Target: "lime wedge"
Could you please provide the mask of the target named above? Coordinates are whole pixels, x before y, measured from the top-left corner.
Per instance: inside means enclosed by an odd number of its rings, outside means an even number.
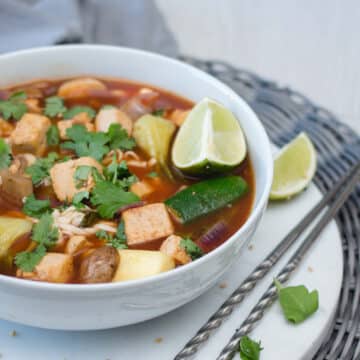
[[[316,171],[316,151],[311,141],[306,133],[302,132],[294,139],[289,143],[283,147],[277,155],[274,161],[274,174],[272,186],[270,194],[270,199],[275,200],[287,199],[297,194],[306,188],[311,181]]]
[[[230,111],[220,104],[208,98],[204,98],[191,110],[176,136],[172,150],[172,160],[175,166],[185,172],[194,173],[206,173],[226,171],[239,165],[244,159],[246,155],[246,145],[243,133],[238,121]]]

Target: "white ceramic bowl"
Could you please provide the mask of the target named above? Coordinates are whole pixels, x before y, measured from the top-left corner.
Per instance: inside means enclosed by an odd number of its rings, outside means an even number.
[[[255,202],[250,216],[244,225],[221,246],[209,254],[190,264],[156,276],[129,282],[88,285],[63,285],[28,281],[0,275],[0,318],[34,326],[54,329],[75,330],[103,329],[131,324],[153,318],[170,311],[190,301],[212,287],[237,258],[241,249],[251,237],[258,225],[266,206],[272,179],[272,157],[268,138],[256,115],[244,101],[227,86],[205,73],[178,61],[151,53],[125,48],[105,46],[75,45],[26,50],[0,56],[0,87],[38,79],[49,79],[88,75],[130,79],[164,88],[195,101],[207,96],[221,102],[236,115],[245,133],[252,162],[254,166],[256,181],[256,189]]]

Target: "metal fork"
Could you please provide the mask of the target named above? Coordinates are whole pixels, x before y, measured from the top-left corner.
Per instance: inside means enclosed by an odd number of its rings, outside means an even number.
[[[360,163],[357,163],[344,178],[335,185],[333,189],[324,196],[295,227],[255,269],[227,299],[174,358],[176,360],[190,359],[196,353],[201,345],[205,343],[215,330],[219,328],[223,322],[242,301],[264,276],[268,273],[295,241],[299,238],[302,233],[314,220],[325,207],[330,204],[332,199],[337,195],[339,195],[300,246],[283,270],[279,273],[278,278],[280,282],[284,282],[288,280],[291,274],[297,267],[307,251],[325,226],[329,222],[345,201],[353,189],[359,177]],[[255,325],[262,317],[266,308],[274,302],[277,296],[276,288],[271,285],[257,305],[254,307],[249,316],[236,332],[220,354],[217,360],[229,360],[236,350],[241,337],[249,333]],[[339,192],[348,181],[348,183],[340,193]]]

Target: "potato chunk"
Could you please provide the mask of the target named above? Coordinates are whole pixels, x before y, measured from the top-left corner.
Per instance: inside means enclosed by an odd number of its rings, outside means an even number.
[[[84,125],[88,131],[94,132],[95,128],[94,126],[91,122],[89,115],[85,112],[78,114],[71,119],[58,121],[57,125],[59,132],[60,138],[63,140],[68,139],[68,137],[66,133],[67,129],[72,127],[73,125],[77,124]]]
[[[188,263],[192,260],[190,256],[186,253],[185,249],[180,246],[180,241],[181,243],[182,238],[176,235],[171,235],[163,242],[160,248],[160,251],[170,256],[179,264],[184,264]]]
[[[33,280],[50,282],[59,283],[66,283],[70,282],[73,277],[74,273],[74,267],[73,260],[72,256],[68,254],[54,253],[47,253],[42,259],[32,272],[26,272],[18,271],[17,276],[24,278]]]
[[[66,82],[61,85],[58,90],[58,96],[66,98],[75,98],[84,97],[88,95],[90,91],[95,90],[106,90],[106,85],[100,81],[96,79],[90,78],[80,78],[72,80]]]
[[[12,148],[15,153],[22,153],[26,152],[34,154],[38,156],[44,155],[46,148],[46,133],[51,125],[49,118],[38,114],[26,113],[20,120],[17,124],[15,129],[11,135],[11,140]]]
[[[123,217],[128,245],[139,245],[152,242],[152,241],[159,240],[173,234],[174,228],[169,215],[165,206],[163,203],[156,203],[134,208],[124,211]]]
[[[169,256],[159,251],[131,250],[118,250],[120,257],[120,263],[113,278],[113,282],[114,282],[138,279],[155,275],[172,269],[176,266],[174,260]]]
[[[90,157],[82,157],[76,160],[71,160],[61,163],[56,164],[52,167],[50,171],[50,175],[52,182],[53,187],[56,195],[60,201],[67,201],[71,202],[75,194],[81,191],[90,191],[94,185],[94,180],[90,174],[88,180],[84,186],[77,188],[74,176],[77,167],[84,165],[94,167],[102,174],[102,166],[94,159]]]
[[[133,122],[129,116],[124,112],[114,107],[104,108],[97,114],[95,122],[96,130],[97,131],[107,132],[111,124],[118,124],[122,126],[127,132],[130,137],[133,127]]]

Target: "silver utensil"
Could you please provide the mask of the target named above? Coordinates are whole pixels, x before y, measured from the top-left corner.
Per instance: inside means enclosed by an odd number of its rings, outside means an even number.
[[[355,179],[359,173],[360,164],[357,164],[344,178],[335,185],[333,189],[322,198],[295,227],[253,271],[227,299],[219,308],[198,331],[175,357],[175,360],[189,359],[198,351],[199,347],[205,343],[216,329],[220,327],[225,319],[227,319],[237,305],[238,306],[263,277],[268,273],[281,258],[288,249],[293,245],[303,232],[314,220],[325,207],[330,204],[332,199],[338,194],[340,190],[349,179]],[[235,340],[235,334],[231,347],[228,343],[226,353],[228,353],[234,344],[237,345],[238,340]],[[333,215],[325,223],[321,222],[322,229],[326,225]],[[347,195],[344,200],[338,198],[336,202],[342,201],[340,207],[346,199]],[[289,274],[297,267],[299,260]],[[282,282],[282,277],[278,279]],[[335,201],[331,208],[335,205]]]

